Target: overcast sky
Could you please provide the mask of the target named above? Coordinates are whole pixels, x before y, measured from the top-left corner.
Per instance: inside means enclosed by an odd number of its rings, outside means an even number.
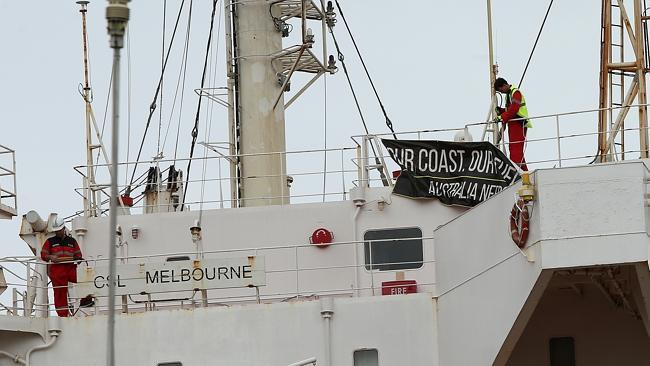
[[[85,163],[84,105],[77,88],[83,77],[80,14],[74,0],[0,0],[0,136],[0,143],[17,150],[19,214],[35,209],[44,217],[51,211],[69,215],[82,208],[82,200],[73,189],[82,185],[81,176],[71,168]],[[339,0],[396,130],[455,128],[484,120],[489,106],[489,86],[485,0],[444,1],[416,0]],[[595,108],[598,104],[598,73],[600,38],[600,2],[592,0],[558,0],[554,5],[522,87],[531,116]],[[130,160],[134,159],[160,72],[163,18],[163,0],[131,1],[130,45],[131,57],[123,50],[123,101],[120,155],[125,161],[127,146],[127,70],[131,70],[131,127]],[[496,55],[501,77],[518,82],[549,1],[494,0],[493,8]],[[199,86],[208,33],[211,1],[194,0],[187,71],[177,156],[187,157],[197,100],[193,90]],[[162,100],[162,119],[157,111],[141,157],[148,160],[157,153],[159,121],[162,145],[170,119],[171,123],[163,154],[173,158],[181,97],[172,103],[179,75],[188,13],[185,7],[165,79]],[[324,83],[322,79],[287,111],[287,150],[323,148],[324,140]],[[352,147],[349,136],[362,133],[362,127],[342,71],[327,77],[327,147]],[[95,113],[100,126],[104,118],[111,58],[104,16],[106,1],[95,0],[89,5],[88,20]],[[336,31],[371,133],[387,133],[384,121],[339,15]],[[205,131],[210,123],[210,141],[227,141],[227,114],[223,107],[204,103],[198,141],[206,141]],[[29,254],[25,245],[18,237],[20,219],[0,222],[0,256]],[[214,46],[208,87],[225,86],[223,22],[216,21],[214,35],[220,42]],[[596,114],[563,119],[563,131],[596,131]],[[527,160],[553,159],[555,142],[528,146]],[[574,141],[562,149],[588,155],[596,149],[594,137]],[[168,43],[181,0],[167,0],[166,44]],[[556,131],[554,123],[538,122],[530,137],[548,137]],[[306,78],[299,75],[294,81],[292,94]],[[193,167],[193,179],[200,179],[201,167]],[[439,137],[453,139],[453,133]],[[330,38],[329,53],[334,53]],[[284,46],[296,44],[289,39]]]

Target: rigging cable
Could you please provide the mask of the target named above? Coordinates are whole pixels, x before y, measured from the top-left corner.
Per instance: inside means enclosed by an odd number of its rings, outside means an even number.
[[[161,158],[161,147],[160,143],[162,126],[163,112],[164,90],[164,76],[161,80],[160,89],[161,98],[160,101],[159,116],[158,131],[157,148],[156,159]],[[163,0],[163,11],[162,34],[161,59],[161,75],[164,75],[165,57],[165,46],[166,24],[166,20],[167,0]]]
[[[180,131],[180,126],[182,119],[182,115],[184,96],[187,65],[191,24],[193,4],[193,0],[190,0],[188,20],[182,58],[177,82],[168,123],[161,150],[164,151],[166,144],[172,121],[174,119],[173,115],[178,97],[179,89],[180,91],[180,104],[178,114],[178,120],[176,136],[176,143],[174,153],[174,165],[176,161]]]
[[[107,117],[109,104],[110,104],[112,88],[111,88],[113,77],[113,73],[114,69],[112,68],[111,67],[111,72],[108,85],[109,85],[108,90],[105,108],[104,113],[100,135],[101,138],[103,138],[104,134]],[[95,166],[94,169],[94,173],[96,176],[98,167],[97,166],[99,163],[100,154],[97,155]]]
[[[345,58],[344,54],[340,50],[340,48],[334,33],[332,27],[330,27],[330,33],[332,37],[337,51],[338,59],[341,63],[349,86],[359,114],[362,123],[365,131],[369,136],[369,131],[361,108],[348,71],[347,67],[345,63]]]
[[[138,152],[134,165],[132,174],[129,185],[133,184],[134,179],[137,167],[139,162],[146,137],[152,118],[156,108],[156,103],[162,86],[162,82],[164,74],[171,51],[176,34],[179,22],[184,6],[185,0],[182,0],[179,9],[174,28],[171,38],[166,57],[163,66],[161,75],[159,79],[158,83],[153,100],[150,106],[149,114],[146,123],[144,132]]]
[[[366,135],[370,135],[366,122],[355,91],[352,84],[347,67],[345,63],[345,57],[341,51],[338,43],[333,31],[332,26],[329,26],[329,30],[332,37],[334,41],[335,47],[337,51],[338,59],[341,63],[345,74],[357,108],[359,115],[365,131]],[[375,162],[377,166],[381,166],[379,158],[373,143],[369,143],[375,157]],[[388,181],[383,170],[384,169],[378,169],[381,177],[381,179],[385,186],[388,186]],[[393,131],[393,135],[396,139],[394,132]]]
[[[202,172],[199,217],[199,223],[202,222],[204,199],[208,157],[208,149],[211,133],[212,123],[212,119],[214,108],[214,101],[210,102],[210,107],[205,116],[206,118],[206,130],[204,140],[205,141]],[[221,8],[219,8],[219,13],[218,17],[219,21],[217,29],[218,29],[216,40],[217,40],[217,46],[211,48],[215,51],[210,53],[210,65],[208,73],[208,80],[213,80],[208,84],[212,86],[216,85],[216,80],[218,72],[218,62],[219,44],[221,25]],[[221,181],[219,178],[219,183],[221,186]],[[217,161],[220,165],[220,160]],[[214,68],[213,65],[213,59],[214,61]]]
[[[201,106],[202,100],[203,98],[199,95],[198,103],[194,126],[191,133],[192,139],[188,164],[186,171],[186,183],[184,188],[183,201],[185,200],[187,194],[192,160],[198,134],[198,128]],[[205,84],[206,73],[212,40],[214,21],[218,0],[213,0],[213,5],[211,17],[209,33],[202,75],[200,88],[203,89]],[[181,207],[181,212],[184,209],[184,201]]]
[[[554,1],[555,0],[551,0],[540,28],[535,41],[527,62],[521,78],[519,84],[518,88],[521,88],[524,78],[532,58],[534,53],[540,37],[546,22],[548,16]]]
[[[358,47],[355,39],[352,33],[338,0],[335,0],[336,5],[338,10],[341,15],[345,26],[351,39],[355,49],[370,83],[377,100],[379,104],[385,119],[386,124],[395,139],[397,139],[396,135],[393,128],[392,122],[388,116],[385,108],[383,104],[373,81],[364,60]]]

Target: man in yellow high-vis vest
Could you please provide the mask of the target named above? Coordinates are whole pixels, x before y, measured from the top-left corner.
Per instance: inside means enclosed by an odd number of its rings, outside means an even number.
[[[527,129],[533,127],[528,118],[528,112],[525,99],[522,93],[516,87],[511,85],[504,78],[498,78],[494,84],[495,90],[505,95],[506,99],[505,109],[497,106],[497,112],[500,118],[508,129],[509,145],[508,143],[510,159],[515,163],[518,164],[523,171],[528,171],[524,156],[525,142]]]

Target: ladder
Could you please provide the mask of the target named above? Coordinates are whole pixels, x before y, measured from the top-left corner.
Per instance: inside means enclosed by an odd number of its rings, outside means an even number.
[[[615,115],[623,105],[625,99],[626,89],[626,85],[630,85],[631,81],[636,77],[635,73],[631,72],[609,69],[609,76],[608,90],[609,98],[608,109],[609,130],[615,129]],[[610,36],[611,48],[609,54],[609,63],[621,63],[625,61],[625,27],[623,14],[621,8],[615,0],[610,3],[611,25]],[[613,143],[613,153],[612,160],[625,160],[625,120],[619,125],[619,131]],[[601,41],[601,47],[605,47],[604,38]]]

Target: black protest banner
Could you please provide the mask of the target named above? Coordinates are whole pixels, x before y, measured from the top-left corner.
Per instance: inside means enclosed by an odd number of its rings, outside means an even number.
[[[390,140],[382,140],[392,158],[401,168],[401,173],[395,185],[393,193],[414,198],[438,198],[443,204],[472,207],[484,201],[510,185],[519,178],[518,170],[505,154],[489,142],[459,142],[408,140]]]

